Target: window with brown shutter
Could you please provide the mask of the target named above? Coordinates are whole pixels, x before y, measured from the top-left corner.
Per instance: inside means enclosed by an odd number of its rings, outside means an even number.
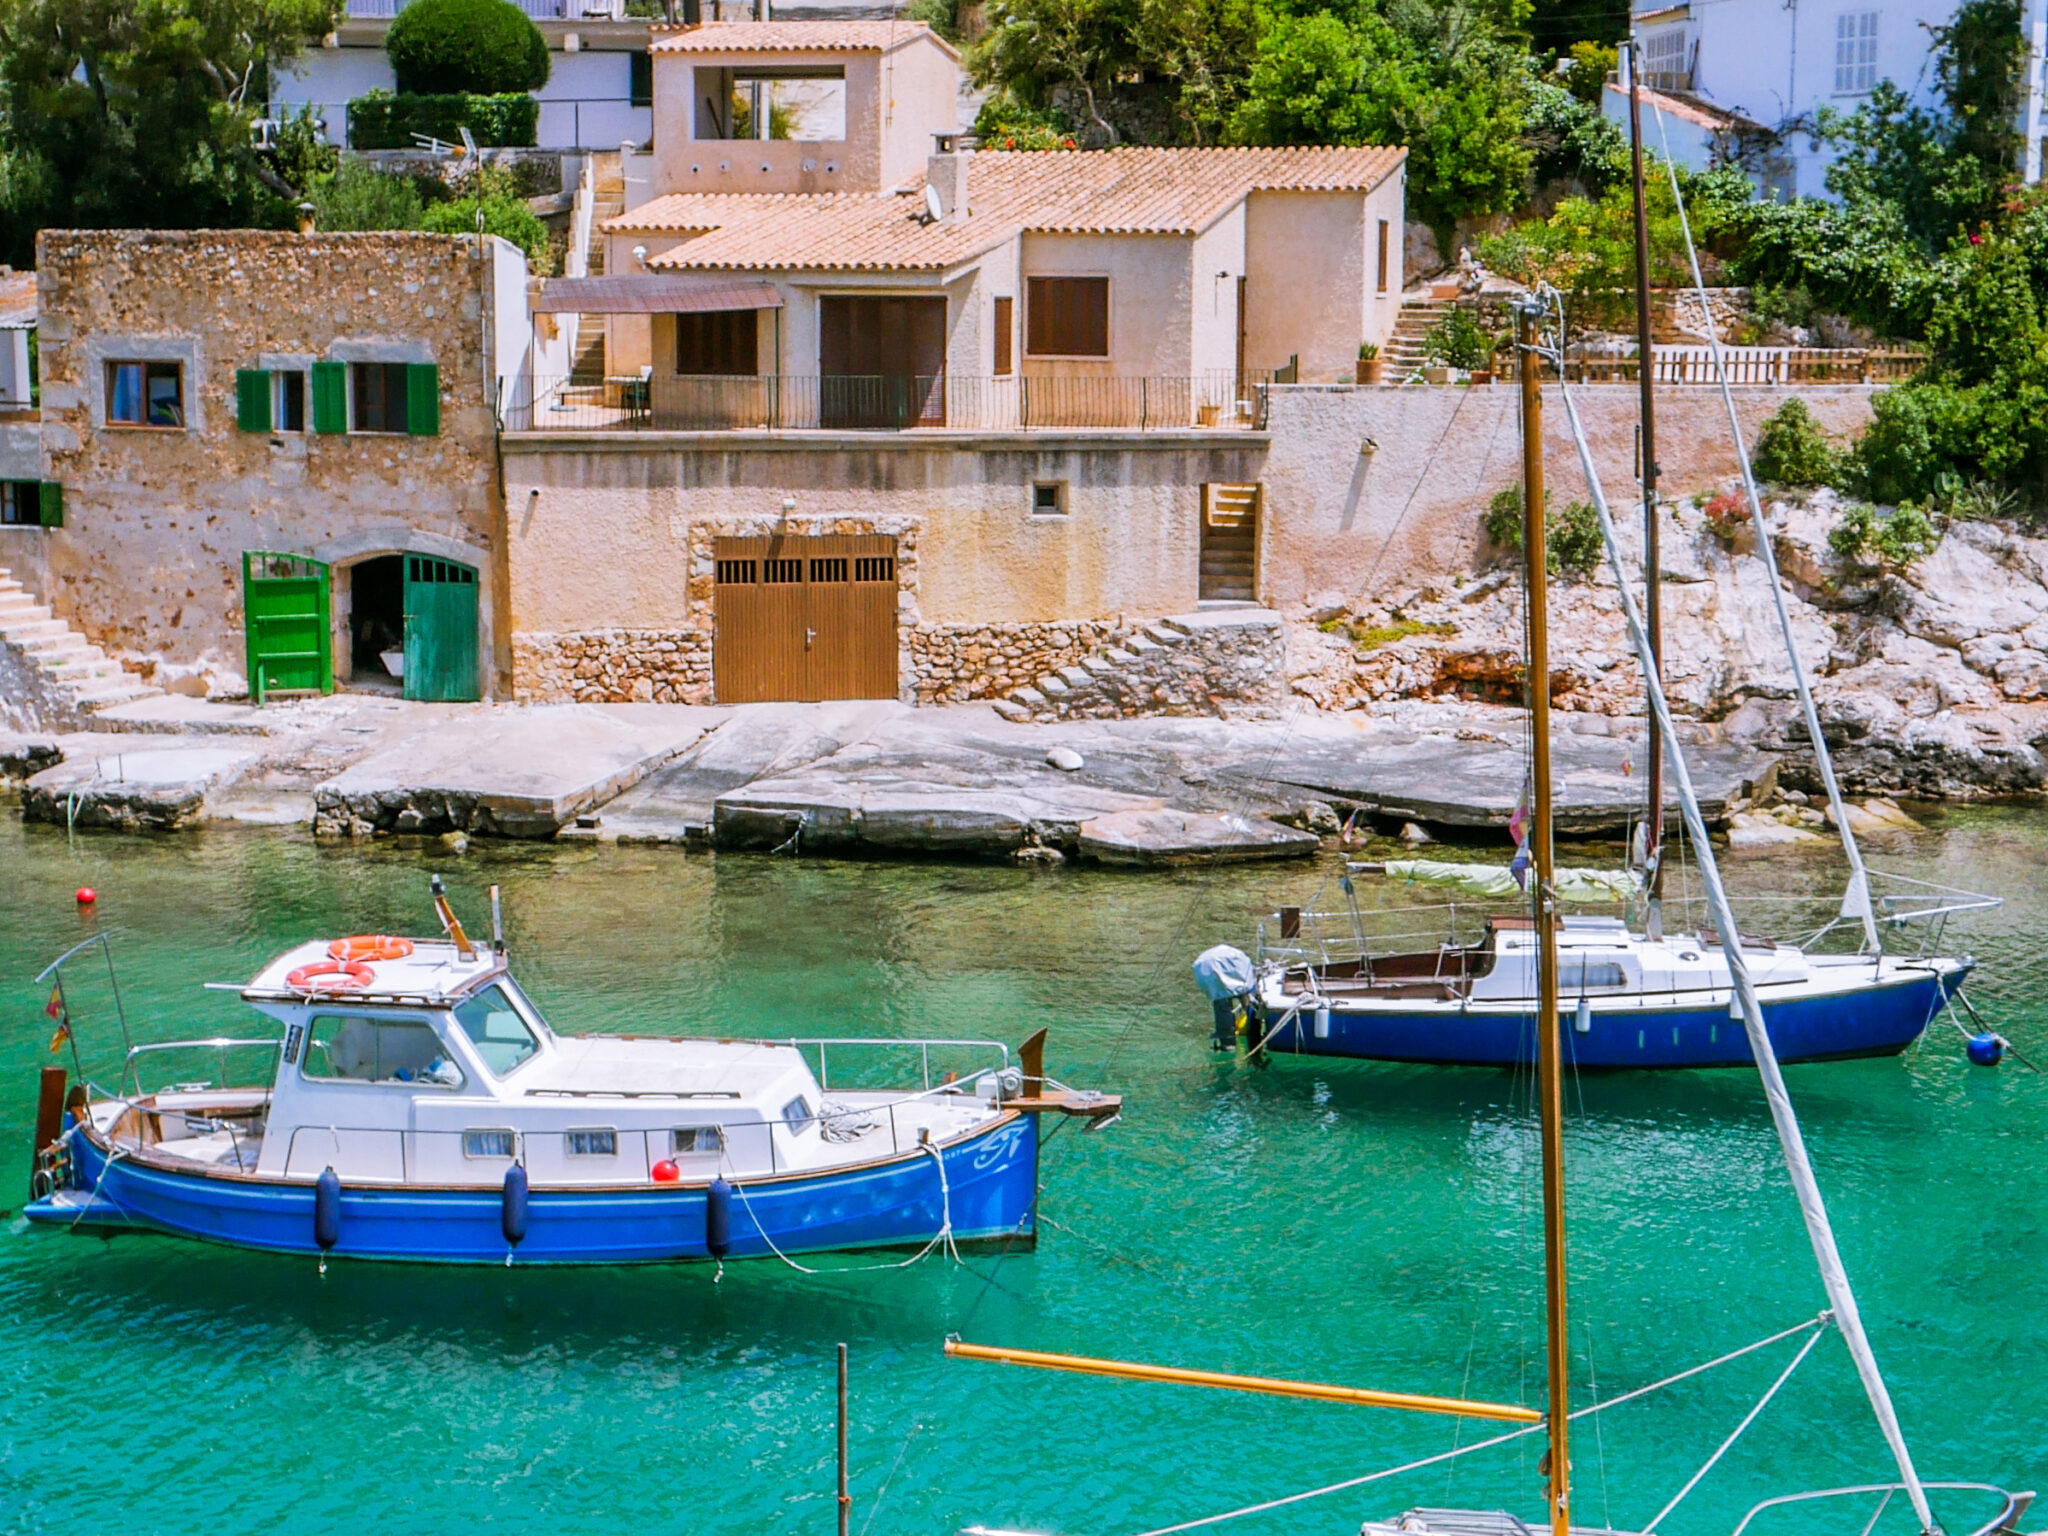
[[[1006,376],[1012,373],[1013,365],[1014,298],[1007,296],[994,298],[994,320],[993,375]]]
[[[1108,321],[1109,280],[1105,277],[1034,277],[1027,279],[1026,354],[1037,356],[1109,357]]]
[[[758,359],[757,310],[732,310],[678,314],[676,318],[676,372],[680,375],[756,375]]]
[[[1377,292],[1384,293],[1388,291],[1389,281],[1390,221],[1379,220],[1378,227],[1377,274]]]

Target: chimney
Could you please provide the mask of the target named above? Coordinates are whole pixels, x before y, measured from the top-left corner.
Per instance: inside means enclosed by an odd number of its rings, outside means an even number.
[[[949,224],[965,223],[970,213],[969,186],[973,139],[965,135],[936,134],[937,151],[928,157],[927,183],[937,194],[942,222]]]

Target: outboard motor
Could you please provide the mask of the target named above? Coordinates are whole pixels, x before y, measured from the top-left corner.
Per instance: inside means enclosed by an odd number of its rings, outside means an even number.
[[[1229,1051],[1235,1048],[1239,1009],[1244,1008],[1248,1017],[1250,1011],[1246,1002],[1254,993],[1256,984],[1253,963],[1243,951],[1228,945],[1217,945],[1199,955],[1193,965],[1193,974],[1197,984],[1211,1001],[1214,1024],[1212,1048],[1219,1051]]]

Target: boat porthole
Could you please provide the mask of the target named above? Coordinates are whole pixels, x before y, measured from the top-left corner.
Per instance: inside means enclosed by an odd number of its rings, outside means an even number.
[[[1709,1031],[1709,1041],[1710,1045],[1717,1043],[1718,1029],[1718,1024],[1710,1024]]]
[[[1674,1026],[1672,1032],[1672,1042],[1674,1046],[1680,1044],[1680,1031],[1678,1027]]]
[[[1646,1032],[1639,1029],[1638,1036],[1638,1046],[1639,1050],[1645,1048],[1646,1042]]]

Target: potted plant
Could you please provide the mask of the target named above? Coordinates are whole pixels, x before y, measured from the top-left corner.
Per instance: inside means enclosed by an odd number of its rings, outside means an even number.
[[[1442,321],[1427,334],[1425,342],[1427,365],[1424,370],[1425,379],[1432,384],[1449,383],[1453,374],[1489,370],[1495,342],[1464,307],[1454,307],[1447,311]],[[1485,382],[1491,382],[1491,372],[1487,371]]]
[[[1368,341],[1360,343],[1356,366],[1355,382],[1360,385],[1376,385],[1382,382],[1385,363],[1376,344]]]

